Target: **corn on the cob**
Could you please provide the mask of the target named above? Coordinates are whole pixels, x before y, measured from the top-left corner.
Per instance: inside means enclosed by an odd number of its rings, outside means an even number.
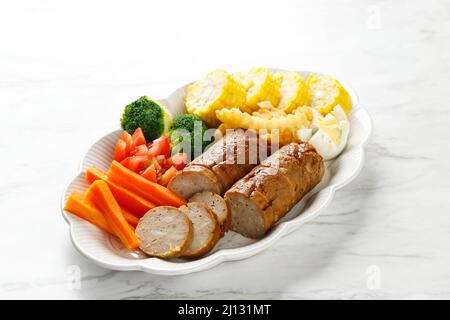
[[[280,97],[279,83],[278,82],[269,71],[263,68],[252,68],[247,71],[238,73],[234,75],[235,79],[244,86],[247,91],[246,96],[246,106],[252,111],[258,109],[258,103],[264,101],[269,101],[274,106],[278,105]]]
[[[209,126],[217,127],[220,124],[216,117],[215,110],[223,108],[229,108],[233,107],[245,109],[246,92],[243,86],[238,83],[230,74],[223,70],[217,70],[208,74],[204,79],[200,80],[189,86],[185,101],[187,112],[199,115]]]
[[[283,73],[276,73],[275,78],[280,82],[280,94],[281,94],[279,103],[278,108],[286,112],[286,113],[290,113],[295,107],[306,105],[309,101],[309,95],[308,88],[305,81],[302,78],[297,72],[285,72]]]
[[[347,114],[351,108],[351,99],[348,93],[342,86],[338,81],[330,76],[315,76],[311,74],[308,78],[307,82],[309,90],[311,96],[310,103],[311,106],[319,111],[324,115],[328,114],[338,103]]]

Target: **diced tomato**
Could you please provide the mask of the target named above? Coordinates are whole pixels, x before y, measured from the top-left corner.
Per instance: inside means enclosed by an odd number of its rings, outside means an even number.
[[[165,156],[163,155],[158,155],[154,158],[158,163],[158,164],[163,165],[166,160]]]
[[[186,164],[187,160],[187,154],[185,153],[175,153],[171,158],[167,159],[169,164],[174,166],[177,170],[179,170],[183,169]]]
[[[132,156],[125,158],[121,163],[122,165],[135,172],[138,173],[147,168],[148,164],[149,164],[148,157],[146,156]]]
[[[170,168],[172,166],[174,166],[173,162],[171,158],[167,158],[165,162],[165,168],[166,170]]]
[[[151,165],[153,165],[155,167],[157,174],[161,174],[163,170],[162,168],[155,158],[149,157],[150,166]]]
[[[131,152],[131,155],[144,156],[146,156],[148,153],[148,149],[146,145],[147,144],[143,144],[135,147],[134,148]]]
[[[152,164],[140,174],[148,180],[155,182],[157,182],[157,175],[156,168],[154,164]]]
[[[114,160],[120,162],[127,157],[127,146],[126,142],[120,139],[119,139],[116,145],[116,147],[114,153]]]
[[[128,158],[123,159],[120,163],[124,166],[128,168],[129,168],[130,162],[131,157],[126,157]]]
[[[138,173],[147,168],[148,164],[149,164],[147,156],[134,156],[130,158],[129,169],[137,173]]]
[[[120,138],[122,140],[126,143],[126,155],[129,156],[132,149],[132,137],[128,132],[124,131],[123,131]]]
[[[154,140],[150,147],[149,148],[149,155],[155,157],[159,155],[164,155],[166,158],[170,156],[170,143],[168,138],[164,135],[163,135],[159,138]]]
[[[163,155],[159,155],[154,158],[159,165],[162,169],[164,171],[171,167],[170,166],[167,161],[166,157]]]
[[[146,140],[142,130],[141,128],[137,128],[134,132],[132,136],[132,145],[135,147],[144,144],[146,144]]]
[[[175,167],[171,166],[160,178],[160,179],[159,183],[164,186],[167,186],[170,181],[178,172],[178,171]]]

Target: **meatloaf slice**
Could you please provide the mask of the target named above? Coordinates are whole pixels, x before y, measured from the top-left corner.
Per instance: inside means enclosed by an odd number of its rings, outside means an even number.
[[[222,183],[218,179],[216,175],[209,169],[202,166],[192,165],[185,168],[179,173],[171,179],[168,185],[168,188],[173,191],[184,199],[188,199],[196,193],[203,191],[210,191],[219,194],[223,194],[223,190]]]
[[[231,213],[225,200],[219,195],[215,193],[208,191],[203,191],[196,194],[189,199],[190,202],[199,202],[204,204],[209,207],[216,216],[217,220],[219,223],[223,234],[228,231],[229,227],[231,223]]]
[[[214,247],[219,240],[221,235],[220,227],[215,216],[207,206],[198,202],[192,202],[179,208],[192,222],[193,226],[193,239],[188,248],[184,251],[182,256],[186,258],[197,258],[207,253],[214,248]]]
[[[142,251],[149,255],[167,259],[179,256],[188,248],[191,243],[193,234],[193,228],[192,223],[183,212],[176,208],[168,206],[162,206],[152,209],[141,218],[135,230],[136,234],[140,241],[140,247]]]

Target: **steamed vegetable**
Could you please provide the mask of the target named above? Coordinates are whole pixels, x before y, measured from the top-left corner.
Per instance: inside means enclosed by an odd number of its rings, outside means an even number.
[[[167,159],[168,165],[169,166],[174,166],[177,170],[181,170],[185,167],[187,160],[187,154],[185,153],[175,153],[171,158]]]
[[[277,106],[280,99],[280,84],[273,76],[270,71],[264,68],[251,68],[248,70],[235,74],[234,77],[246,90],[246,106],[252,111],[259,109],[258,103],[265,101],[269,101],[272,106]]]
[[[310,98],[310,105],[324,115],[325,115],[332,111],[336,105],[340,105],[344,111],[348,114],[352,106],[351,98],[349,94],[338,81],[332,77],[327,75],[317,76],[310,74],[307,81],[311,97]]]
[[[166,171],[174,165],[176,171],[183,169],[186,164],[187,156],[185,153],[174,153],[171,158],[171,148],[169,138],[164,134],[148,143],[144,136],[143,132],[141,128],[137,128],[132,135],[125,131],[123,131],[116,145],[113,159],[125,167],[147,179],[147,180],[161,184],[162,178]],[[167,182],[167,174],[163,180]],[[92,174],[87,171],[87,175]],[[171,175],[175,172],[172,170]]]
[[[277,107],[287,113],[292,112],[296,107],[301,106],[307,105],[310,99],[309,95],[309,91],[306,83],[298,72],[281,72],[274,75],[280,84],[280,99]]]
[[[113,161],[107,174],[110,179],[123,187],[144,198],[153,202],[158,205],[168,205],[178,207],[185,204],[187,202],[170,190],[159,184],[150,181],[138,174],[128,169],[116,161]]]
[[[136,146],[144,145],[146,144],[146,140],[143,132],[141,128],[140,127],[136,129],[132,135],[132,142],[133,146],[138,147]]]
[[[134,172],[139,173],[147,168],[149,164],[149,160],[147,155],[140,156],[136,155],[135,156],[131,156],[126,158],[122,161],[120,163],[126,167]]]
[[[69,195],[65,205],[64,210],[69,212],[95,225],[105,231],[111,234],[116,235],[112,229],[109,225],[102,213],[98,210],[91,204],[84,200],[83,193],[73,192]]]
[[[72,192],[69,196],[64,209],[65,210],[95,225],[107,232],[113,235],[116,235],[109,225],[104,216],[95,206],[94,204],[87,200],[85,198],[84,194],[79,192]],[[127,210],[121,207],[122,213],[129,225],[135,228],[139,220],[140,219]]]
[[[179,152],[183,151],[193,155],[196,150],[194,145],[199,144],[201,150],[198,151],[203,151],[212,141],[205,139],[205,134],[207,127],[199,116],[191,114],[185,114],[176,118],[173,122],[170,128],[169,135],[171,143],[173,149]],[[189,146],[191,150],[185,150]],[[190,156],[191,160],[194,156]]]
[[[215,114],[215,111],[222,108],[232,108],[230,107],[243,108],[245,111],[246,92],[245,88],[239,83],[229,74],[223,70],[217,70],[210,73],[204,78],[192,84],[188,87],[185,102],[187,113],[199,115],[210,127],[216,127],[220,124]]]
[[[146,168],[141,175],[143,177],[150,181],[155,182],[157,182],[157,172],[155,164],[152,164]]]
[[[131,227],[136,228],[137,225],[139,221],[139,217],[136,216],[132,213],[126,209],[122,207],[121,206],[121,211],[125,219]]]
[[[155,204],[143,198],[128,190],[116,183],[110,180],[106,174],[99,169],[91,167],[86,170],[86,181],[90,184],[97,180],[102,180],[106,182],[109,186],[114,196],[117,201],[122,207],[127,209],[135,215],[140,217],[142,216],[151,209],[155,207]]]
[[[106,182],[101,180],[95,180],[85,194],[86,199],[94,204],[103,214],[110,227],[120,239],[126,248],[131,249],[137,248],[139,245],[139,241],[134,232],[133,228],[129,225],[124,216],[119,205],[111,192],[111,191]]]
[[[119,139],[116,145],[114,153],[114,157],[113,159],[120,162],[121,161],[127,157],[127,146],[126,142],[121,139]]]
[[[169,130],[172,119],[170,112],[161,104],[145,96],[142,97],[126,106],[121,119],[122,128],[132,135],[136,129],[141,128],[144,136],[147,141],[153,140],[161,136],[165,132]]]
[[[156,157],[160,155],[162,155],[166,158],[170,156],[171,149],[169,140],[166,135],[162,135],[162,136],[152,142],[148,150],[148,154],[152,157]]]
[[[131,151],[133,147],[133,144],[132,137],[128,132],[124,131],[121,135],[116,145],[114,153],[114,160],[119,161],[121,161],[128,156]]]

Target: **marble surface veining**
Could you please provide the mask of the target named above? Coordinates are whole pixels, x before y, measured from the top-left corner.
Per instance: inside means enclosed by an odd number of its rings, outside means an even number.
[[[66,2],[50,1],[1,2],[0,7],[0,204],[0,298],[135,299],[200,298],[246,299],[311,298],[315,299],[450,298],[450,165],[450,111],[450,3],[445,1],[358,1],[354,0],[210,2],[204,1],[160,3],[144,2],[78,1]],[[283,239],[269,249],[247,260],[225,263],[207,271],[184,276],[166,277],[134,272],[115,272],[98,267],[79,255],[70,242],[67,226],[60,215],[59,202],[62,189],[75,173],[82,155],[97,138],[116,128],[123,105],[143,94],[162,98],[179,86],[219,67],[236,71],[251,66],[264,66],[298,70],[316,70],[331,74],[350,83],[373,118],[375,131],[366,148],[366,163],[360,175],[349,185],[337,192],[332,203],[319,217]]]

